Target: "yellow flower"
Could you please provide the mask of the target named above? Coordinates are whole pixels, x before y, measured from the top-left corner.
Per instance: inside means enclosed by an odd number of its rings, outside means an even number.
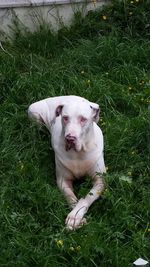
[[[19,162],[21,172],[24,168],[24,165],[21,160]]]
[[[103,15],[102,18],[103,20],[107,20],[107,16],[105,15]]]
[[[64,240],[56,240],[56,243],[58,247],[63,247],[64,242],[62,241]]]
[[[128,90],[132,90],[132,87],[130,86],[129,85]]]
[[[134,1],[138,3],[139,1],[140,0],[136,0]]]
[[[101,191],[97,191],[96,193],[99,197],[100,196],[102,192]]]
[[[104,189],[103,193],[104,195],[108,193],[108,189],[106,189],[108,188]]]
[[[129,12],[129,15],[132,15],[133,13],[134,12]]]
[[[129,2],[132,4],[135,2],[133,1]]]
[[[135,151],[132,151],[131,154],[134,155],[135,153]]]
[[[92,81],[88,80],[86,82],[89,86],[91,82]]]
[[[75,251],[74,247],[72,246],[68,249],[70,249],[70,251]]]
[[[127,173],[130,177],[132,174],[132,172],[130,171]]]
[[[80,245],[76,247],[76,250],[79,251],[81,250],[81,246]]]
[[[147,232],[150,232],[150,228],[149,229],[148,227]]]
[[[21,169],[22,171],[24,169],[24,165],[22,163],[20,167]]]
[[[143,80],[138,84],[143,85],[144,83],[144,81]]]
[[[81,74],[84,74],[85,73],[83,69],[81,72]]]

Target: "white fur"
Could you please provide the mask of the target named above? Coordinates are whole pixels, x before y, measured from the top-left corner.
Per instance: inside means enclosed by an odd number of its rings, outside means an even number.
[[[44,123],[50,132],[51,134],[51,138],[52,146],[55,152],[56,174],[58,186],[65,196],[72,209],[66,219],[66,225],[68,229],[73,230],[78,228],[86,222],[84,216],[90,206],[101,194],[104,188],[103,178],[101,174],[105,172],[105,167],[103,155],[103,136],[101,130],[97,124],[99,116],[99,107],[98,105],[78,96],[62,96],[58,97],[49,98],[36,102],[29,106],[28,113],[30,118],[37,121],[39,124]],[[73,191],[73,187],[72,185],[75,178],[79,178],[85,175],[91,176],[93,187],[87,195],[83,199],[78,200]],[[74,146],[67,150],[66,149],[66,141],[65,136],[70,135],[75,138]],[[64,121],[67,120],[67,123]]]

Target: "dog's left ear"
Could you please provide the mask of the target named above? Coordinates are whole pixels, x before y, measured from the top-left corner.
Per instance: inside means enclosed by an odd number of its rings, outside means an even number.
[[[63,106],[64,105],[60,105],[56,108],[55,115],[57,117],[61,114]]]
[[[94,120],[97,124],[99,120],[99,117],[100,109],[98,104],[91,102],[90,101],[90,106],[92,110],[93,114],[93,122]]]

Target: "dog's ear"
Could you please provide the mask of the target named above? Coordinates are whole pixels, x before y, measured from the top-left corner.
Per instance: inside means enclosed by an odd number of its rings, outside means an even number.
[[[92,117],[93,115],[93,122],[94,120],[97,124],[99,120],[99,117],[100,109],[98,104],[91,102],[90,101],[90,106],[92,110],[93,113]]]
[[[63,106],[64,105],[59,105],[56,109],[55,114],[57,118],[60,114],[61,114]]]

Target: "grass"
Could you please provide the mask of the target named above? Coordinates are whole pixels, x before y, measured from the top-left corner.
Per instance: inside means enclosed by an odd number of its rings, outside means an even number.
[[[89,13],[85,19],[77,13],[71,28],[64,28],[54,35],[46,25],[33,34],[27,33],[23,35],[16,31],[16,37],[12,43],[4,43],[5,52],[0,52],[1,90],[0,99],[1,103],[0,110],[1,123],[0,128],[1,141],[0,174],[1,178],[0,191],[0,237],[1,249],[0,266],[26,267],[33,266],[43,267],[76,266],[126,267],[131,266],[133,261],[140,257],[149,260],[150,208],[149,198],[150,194],[149,186],[150,178],[150,115],[149,111],[150,101],[150,54],[148,16],[149,5],[148,1],[118,2],[114,1],[113,5],[99,11]],[[94,203],[87,215],[88,224],[74,232],[66,232],[64,225],[64,221],[69,210],[65,200],[57,188],[55,178],[54,153],[51,148],[49,134],[44,128],[41,132],[29,122],[26,111],[30,103],[47,97],[59,95],[68,95],[70,94],[79,95],[98,103],[101,108],[101,116],[99,124],[103,131],[105,140],[105,160],[108,167],[108,172],[105,177],[107,188],[101,199]],[[76,184],[76,190],[79,196],[83,196],[89,186],[89,179],[85,179],[81,185]],[[129,21],[126,16],[131,9],[134,13]],[[139,27],[141,21],[143,27]],[[104,14],[107,19],[103,19]]]

